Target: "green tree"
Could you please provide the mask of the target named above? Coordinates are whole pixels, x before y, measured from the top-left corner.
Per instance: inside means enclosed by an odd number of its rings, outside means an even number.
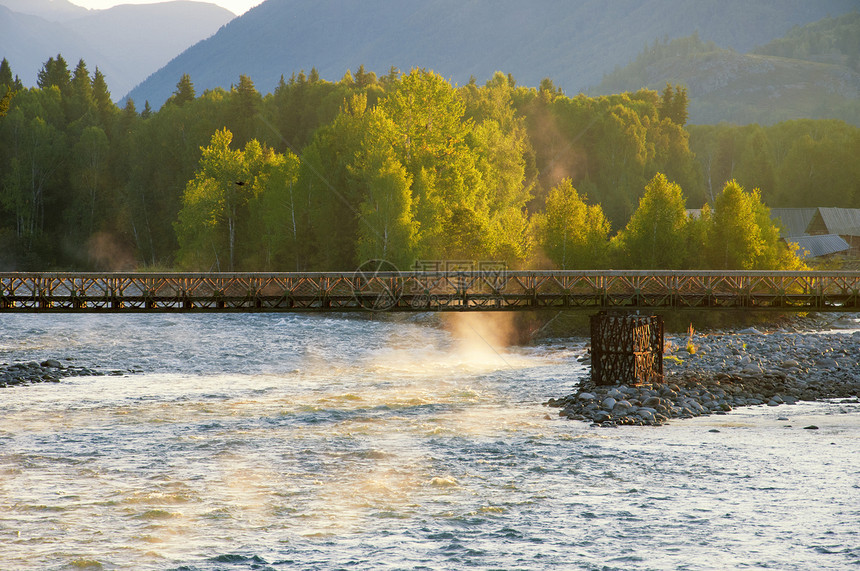
[[[710,263],[707,256],[710,246],[711,234],[714,226],[712,210],[708,204],[704,204],[698,216],[689,216],[685,232],[686,240],[686,250],[687,258],[683,268],[686,269],[710,269]]]
[[[681,126],[685,125],[688,119],[688,97],[686,87],[678,86],[673,86],[667,83],[666,87],[662,93],[658,108],[660,119],[668,119],[677,125]]]
[[[795,133],[785,158],[777,167],[776,174],[779,189],[778,194],[781,205],[804,207],[860,207],[860,163],[856,159],[860,150],[860,129],[836,121],[817,121],[806,126],[805,132]]]
[[[667,118],[671,120],[671,116],[674,103],[674,91],[670,83],[667,82],[665,88],[662,93],[658,109],[661,119]]]
[[[72,77],[68,96],[64,98],[67,121],[71,123],[80,119],[94,109],[95,105],[92,88],[92,81],[85,62],[81,59],[75,69]]]
[[[265,149],[262,170],[255,179],[254,198],[250,203],[249,234],[257,238],[251,245],[248,253],[249,269],[264,269],[302,271],[306,257],[306,241],[309,236],[306,197],[301,196],[296,185],[299,169],[299,158],[289,151],[283,155]]]
[[[7,114],[11,104],[14,93],[10,88],[0,85],[0,90],[5,88],[5,92],[1,98],[0,96],[0,118],[4,117]]]
[[[403,76],[396,88],[379,103],[379,109],[396,124],[396,137],[391,143],[397,158],[414,180],[413,196],[417,203],[416,217],[420,225],[417,236],[419,257],[432,259],[476,257],[488,256],[491,245],[487,244],[488,206],[487,190],[477,166],[478,154],[469,144],[474,128],[473,122],[464,118],[465,106],[452,86],[441,75],[415,68],[408,74]]]
[[[241,75],[238,85],[231,90],[230,113],[230,121],[236,144],[242,146],[255,137],[257,118],[263,100],[249,76]]]
[[[776,174],[773,161],[773,153],[770,142],[763,128],[757,125],[753,125],[745,129],[744,148],[741,161],[736,170],[736,180],[746,188],[758,188],[762,196],[772,201],[776,194]]]
[[[676,269],[684,267],[687,261],[686,238],[687,224],[688,220],[685,207],[685,199],[679,185],[669,182],[663,174],[658,173],[648,184],[636,210],[627,225],[614,239],[616,247],[628,267],[639,269]]]
[[[391,153],[374,149],[360,164],[361,172],[354,172],[362,181],[364,199],[359,205],[359,213],[362,223],[358,225],[357,248],[357,260],[381,259],[389,261],[397,267],[408,268],[415,258],[417,223],[413,220],[412,209],[411,178],[404,168]]]
[[[763,205],[758,189],[748,193],[735,181],[728,182],[714,203],[713,225],[709,236],[710,262],[711,269],[754,270],[796,269],[801,266],[800,262],[779,238],[779,230],[771,220],[769,214],[769,209]]]
[[[181,107],[187,103],[194,100],[196,96],[195,89],[189,74],[185,73],[181,77],[172,96],[168,98],[166,103],[170,103]]]
[[[580,196],[569,179],[565,179],[551,190],[547,196],[545,213],[538,220],[541,247],[546,255],[561,269],[597,269],[607,266],[609,224],[599,205],[587,205],[585,196]]]
[[[11,67],[6,58],[3,58],[0,62],[0,119],[7,114],[16,91],[24,89],[19,79],[13,77]]]
[[[283,268],[283,257],[287,254],[284,242],[287,231],[286,209],[284,204],[280,204],[285,198],[282,185],[291,185],[295,179],[298,163],[297,158],[292,155],[286,157],[252,139],[244,147],[241,157],[244,170],[248,178],[244,185],[250,187],[246,194],[248,206],[238,209],[236,236],[236,258],[241,269],[266,269]]]
[[[608,216],[615,226],[619,226],[632,215],[638,198],[645,183],[645,167],[653,153],[647,142],[647,128],[639,114],[630,106],[619,103],[614,105],[606,112],[600,114],[596,128],[600,130],[596,137],[594,161],[598,164],[599,171],[596,176],[600,191],[599,197]]]
[[[12,113],[2,125],[10,131],[22,133],[11,150],[10,170],[3,176],[2,201],[6,208],[14,211],[16,222],[16,235],[24,241],[25,248],[30,249],[43,234],[46,227],[46,203],[51,201],[51,191],[65,157],[65,135],[39,117],[35,117],[28,121],[21,111]]]
[[[0,63],[0,87],[4,86],[10,90],[14,87],[14,82],[11,67],[7,59],[4,57]]]
[[[69,228],[76,230],[76,234],[88,237],[94,233],[97,219],[97,210],[105,192],[110,146],[107,136],[102,128],[95,126],[91,126],[84,129],[78,141],[75,145],[73,154],[75,162],[73,185],[76,192],[75,208],[69,212],[78,212],[79,216],[73,216],[74,222]]]
[[[246,205],[250,197],[248,179],[249,174],[245,168],[242,151],[231,149],[232,133],[226,129],[216,131],[207,147],[203,148],[198,170],[186,187],[177,225],[177,233],[180,246],[179,259],[181,264],[187,267],[235,271],[236,232],[239,221],[240,209]]]
[[[302,153],[302,162],[297,183],[299,196],[307,197],[309,232],[308,262],[312,267],[327,270],[339,270],[355,266],[355,243],[361,218],[358,209],[362,200],[360,184],[355,180],[354,169],[355,162],[364,147],[368,119],[366,115],[366,98],[357,94],[345,102],[342,111],[332,123],[317,130],[311,142]]]
[[[283,244],[289,222],[282,217],[288,211],[284,201],[294,182],[298,161],[295,156],[284,157],[253,139],[240,150],[231,149],[232,135],[228,129],[220,129],[212,136],[209,146],[203,148],[197,171],[186,186],[182,206],[175,226],[180,249],[177,257],[182,267],[207,269],[212,268],[228,270],[270,268],[286,263],[289,249]]]
[[[111,95],[109,90],[103,73],[96,67],[92,82],[92,94],[98,113],[100,122],[102,126],[109,127],[113,116],[117,113],[118,109],[111,99]]]
[[[528,205],[531,200],[537,174],[534,164],[534,158],[524,119],[517,114],[512,104],[513,88],[512,79],[498,72],[482,89],[473,84],[460,89],[459,94],[466,104],[465,118],[475,122],[472,148],[478,153],[478,165],[488,198],[488,230],[487,238],[488,252],[492,258],[514,264],[529,258],[532,244],[528,215]]]
[[[54,86],[58,87],[62,93],[66,93],[70,86],[71,82],[71,75],[68,68],[68,65],[62,55],[58,54],[56,59],[52,57],[43,64],[43,68],[37,73],[37,86],[42,89]]]
[[[377,84],[377,75],[373,72],[366,72],[364,65],[360,65],[357,71],[356,71],[354,80],[356,86],[363,89],[369,86]]]

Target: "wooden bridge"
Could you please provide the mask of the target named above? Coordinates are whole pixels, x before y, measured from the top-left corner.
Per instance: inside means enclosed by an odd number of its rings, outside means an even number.
[[[860,312],[860,272],[576,271],[495,271],[264,273],[0,273],[0,312],[335,312],[368,311],[418,312],[433,311],[509,311],[542,309],[598,311],[602,310],[719,309],[802,311]]]

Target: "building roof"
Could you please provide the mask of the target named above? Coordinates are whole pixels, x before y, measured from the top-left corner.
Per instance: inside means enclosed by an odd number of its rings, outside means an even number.
[[[849,250],[850,246],[841,236],[833,234],[827,235],[805,236],[786,237],[784,241],[798,244],[797,256],[801,259],[805,259],[818,257]]]
[[[771,219],[780,221],[781,225],[780,231],[781,237],[791,236],[794,237],[806,235],[810,223],[818,210],[817,208],[771,208],[770,213]]]
[[[844,236],[860,236],[860,209],[834,208],[829,208],[821,207],[817,209],[826,228],[829,234],[838,234]]]

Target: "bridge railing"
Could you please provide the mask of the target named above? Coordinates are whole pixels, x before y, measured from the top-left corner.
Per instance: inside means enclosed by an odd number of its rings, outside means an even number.
[[[555,309],[566,310],[639,309],[768,309],[787,311],[860,311],[860,272],[674,271],[503,271],[378,272],[254,273],[74,273],[68,272],[0,273],[0,312],[53,311],[404,311],[460,311]]]

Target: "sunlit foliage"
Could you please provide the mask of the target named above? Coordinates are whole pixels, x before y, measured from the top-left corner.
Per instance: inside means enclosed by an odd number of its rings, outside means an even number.
[[[456,86],[432,71],[415,69],[403,74],[394,67],[382,76],[361,67],[334,82],[322,79],[314,68],[282,80],[273,94],[259,94],[250,77],[240,76],[232,87],[197,91],[189,74],[179,78],[174,95],[158,110],[131,100],[114,106],[102,73],[80,60],[71,71],[60,54],[48,60],[38,75],[38,87],[24,90],[4,59],[0,66],[0,220],[0,266],[13,269],[171,267],[205,270],[345,270],[368,259],[383,258],[406,270],[417,260],[493,260],[524,268],[537,264],[566,268],[639,267],[793,267],[765,222],[765,206],[801,206],[812,197],[823,206],[860,206],[858,129],[833,121],[799,121],[767,127],[685,126],[686,90],[681,86],[599,97],[567,96],[547,77],[536,89],[518,85],[512,76],[497,72],[488,82]],[[727,248],[715,228],[744,221],[750,241]],[[707,205],[699,218],[690,219],[683,208]],[[741,188],[761,189],[740,195],[725,184],[734,179]],[[724,215],[732,209],[753,214]]]

